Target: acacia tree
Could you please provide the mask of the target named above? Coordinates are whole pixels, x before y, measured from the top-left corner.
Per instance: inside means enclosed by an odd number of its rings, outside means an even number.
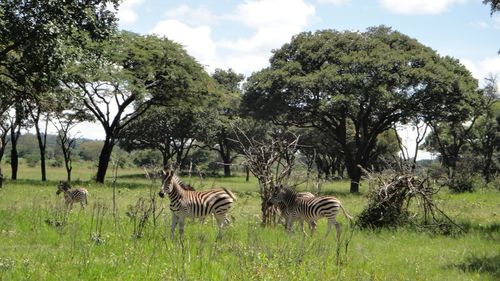
[[[75,147],[77,139],[75,135],[70,131],[79,123],[85,121],[89,121],[93,120],[91,116],[86,114],[82,112],[77,112],[59,111],[54,114],[54,117],[51,122],[58,132],[57,137],[57,142],[61,149],[63,156],[65,164],[65,168],[67,173],[67,181],[71,183],[72,161],[72,152]]]
[[[4,86],[16,90],[16,94],[22,94],[27,80],[36,77],[42,80],[52,76],[63,68],[65,59],[64,46],[70,42],[77,47],[84,36],[94,40],[106,39],[115,29],[115,16],[108,6],[113,5],[116,9],[120,0],[38,1],[10,0],[2,0],[0,6],[0,87]]]
[[[78,64],[73,65],[64,83],[70,89],[79,97],[83,110],[88,110],[103,127],[105,134],[105,138],[99,159],[96,181],[103,183],[112,152],[121,131],[131,122],[143,114],[152,105],[157,103],[168,105],[174,101],[181,98],[185,100],[202,97],[207,88],[206,74],[198,63],[183,50],[181,46],[165,38],[159,38],[155,36],[144,36],[123,32],[111,41],[89,46]]]
[[[350,192],[358,192],[362,168],[367,166],[374,158],[378,136],[398,122],[404,122],[417,111],[424,108],[429,112],[443,111],[441,106],[459,103],[465,95],[473,95],[478,83],[459,62],[450,58],[440,57],[436,52],[413,39],[389,28],[382,26],[369,29],[365,32],[340,32],[332,30],[302,33],[293,37],[292,41],[275,51],[270,60],[271,66],[253,74],[246,83],[243,104],[245,112],[259,118],[272,119],[278,122],[292,124],[301,127],[314,127],[321,131],[340,146],[348,174],[351,180]],[[451,85],[458,86],[451,90]]]
[[[244,76],[235,72],[231,69],[226,70],[216,69],[211,78],[213,78],[221,89],[220,96],[215,102],[214,106],[212,108],[214,112],[215,122],[213,130],[206,130],[210,132],[206,137],[204,141],[210,148],[219,154],[223,163],[225,177],[231,176],[231,165],[236,156],[236,144],[231,140],[235,138],[234,131],[230,126],[231,122],[235,122],[239,115],[239,107],[241,99],[241,90],[239,85],[244,78]]]
[[[199,107],[200,105],[193,104],[186,106],[173,106],[167,107],[163,106],[151,107],[144,115],[130,123],[120,134],[120,147],[129,151],[137,149],[156,149],[162,154],[163,162],[163,166],[168,165],[169,161],[174,157],[179,165],[183,164],[191,149],[196,139],[200,139],[201,132],[210,126],[210,119]]]

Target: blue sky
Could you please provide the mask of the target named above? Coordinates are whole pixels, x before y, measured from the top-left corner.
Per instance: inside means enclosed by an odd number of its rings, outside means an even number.
[[[125,0],[118,12],[120,28],[143,34],[154,33],[165,36],[184,45],[188,52],[204,65],[209,72],[217,68],[232,68],[241,73],[248,75],[267,66],[271,51],[290,41],[291,36],[303,31],[314,31],[320,29],[353,30],[364,30],[369,26],[385,25],[413,37],[444,55],[449,55],[459,59],[479,80],[490,73],[500,76],[500,57],[497,53],[500,48],[500,14],[490,16],[489,7],[482,4],[481,0],[281,0],[249,0],[245,1],[225,0],[189,1],[138,0]]]

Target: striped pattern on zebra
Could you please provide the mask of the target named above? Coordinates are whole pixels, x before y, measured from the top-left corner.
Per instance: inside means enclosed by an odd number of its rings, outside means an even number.
[[[325,236],[327,237],[334,225],[337,233],[337,240],[340,241],[341,229],[339,224],[336,220],[336,217],[340,209],[351,222],[353,218],[347,213],[338,199],[332,196],[303,197],[299,197],[296,191],[288,187],[278,186],[274,186],[271,201],[276,204],[280,204],[284,203],[288,207],[289,213],[287,220],[287,230],[290,230],[295,220],[304,220],[308,222],[311,222],[324,217],[328,219],[328,228]]]
[[[170,200],[170,207],[172,214],[171,236],[174,236],[176,225],[179,224],[179,233],[182,237],[184,230],[185,217],[194,218],[203,218],[211,214],[215,216],[219,229],[217,239],[220,239],[222,235],[222,230],[229,222],[227,214],[236,198],[234,194],[225,188],[216,189],[212,189],[204,191],[192,191],[184,189],[180,184],[181,180],[171,169],[165,169],[163,181],[159,196],[163,198],[167,194]]]
[[[282,216],[285,220],[286,223],[291,213],[291,207],[287,205],[287,203],[283,201],[278,201],[277,206]],[[308,198],[312,198],[316,196],[312,193],[308,192],[297,192],[297,197]],[[316,221],[312,220],[314,221],[308,221],[309,227],[312,233],[315,231],[316,225]],[[307,235],[304,229],[304,220],[300,219],[301,229],[305,236],[306,235]],[[285,227],[289,227],[286,225],[285,223]]]
[[[83,210],[84,208],[85,210],[85,205],[87,205],[87,200],[88,194],[89,194],[87,190],[83,188],[71,189],[71,187],[69,183],[65,181],[60,181],[57,187],[58,189],[56,193],[56,195],[63,193],[64,195],[66,207],[67,209],[71,210],[72,208],[73,203],[78,202],[79,202]]]

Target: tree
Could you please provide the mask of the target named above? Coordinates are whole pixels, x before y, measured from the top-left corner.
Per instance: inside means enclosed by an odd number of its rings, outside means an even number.
[[[168,107],[162,106],[152,107],[142,116],[133,121],[120,132],[120,146],[128,151],[139,149],[155,149],[161,152],[163,160],[163,166],[167,165],[174,156],[178,164],[182,166],[196,139],[200,139],[201,132],[207,127],[211,127],[210,123],[210,119],[199,105],[192,104],[187,106],[172,106]]]
[[[82,38],[87,37],[93,40],[99,40],[106,39],[115,29],[115,16],[108,6],[113,5],[116,9],[120,0],[98,0],[90,1],[86,0],[70,1],[41,1],[5,0],[0,2],[0,87],[14,88],[20,95],[27,80],[37,77],[36,79],[45,80],[62,69],[65,60],[64,45],[70,43],[77,46],[81,43]]]
[[[496,12],[500,11],[500,0],[483,0],[483,4],[487,5],[489,4],[491,8],[491,14],[495,13]]]
[[[330,30],[302,33],[293,37],[291,42],[276,50],[270,60],[271,66],[253,74],[246,83],[243,104],[245,112],[258,118],[269,119],[302,127],[312,127],[318,129],[340,146],[348,174],[351,180],[351,192],[358,192],[362,166],[366,168],[376,155],[374,153],[379,135],[388,130],[397,122],[405,123],[408,118],[420,110],[427,110],[427,114],[443,111],[441,106],[458,104],[465,95],[472,95],[478,83],[457,60],[440,57],[436,52],[413,39],[389,28],[382,26],[369,29],[365,32],[341,32]]]
[[[208,144],[212,150],[216,151],[220,155],[224,168],[224,174],[226,177],[231,176],[231,165],[236,156],[233,155],[236,145],[231,139],[235,139],[234,132],[230,124],[238,118],[239,112],[239,108],[241,97],[241,90],[239,84],[243,81],[244,76],[235,72],[231,69],[226,70],[216,69],[212,76],[212,77],[222,89],[221,88],[220,98],[216,102],[212,108],[215,110],[216,124],[212,135],[207,136],[205,139],[206,144]]]
[[[142,36],[126,32],[122,32],[119,36],[108,42],[90,45],[82,57],[80,62],[72,66],[64,83],[70,89],[78,96],[82,104],[82,110],[89,110],[102,126],[105,132],[105,139],[100,155],[96,178],[97,182],[103,183],[113,148],[121,131],[131,122],[143,114],[152,104],[172,104],[174,100],[183,99],[186,103],[191,99],[202,98],[207,90],[207,76],[200,65],[183,50],[181,46],[165,38],[159,38],[155,36]]]
[[[63,154],[64,161],[67,174],[67,182],[71,182],[72,162],[72,153],[76,145],[77,138],[72,134],[70,132],[77,124],[83,121],[87,121],[92,120],[91,116],[86,115],[81,112],[57,112],[54,117],[55,120],[51,122],[58,132],[57,138],[58,138],[57,142],[59,145]]]

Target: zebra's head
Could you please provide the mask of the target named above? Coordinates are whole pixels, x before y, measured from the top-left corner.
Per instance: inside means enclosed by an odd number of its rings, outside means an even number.
[[[283,192],[284,190],[283,185],[279,184],[280,185],[275,185],[272,189],[271,199],[271,203],[276,204],[282,202],[283,198]]]
[[[159,195],[162,199],[164,197],[165,193],[169,193],[171,191],[172,187],[172,180],[174,176],[174,171],[168,168],[165,168],[163,171],[164,175],[163,177],[161,191],[160,189]]]
[[[65,181],[60,181],[58,185],[57,184],[58,191],[57,189],[56,195],[58,195],[62,192],[64,192],[70,189],[69,183]]]

